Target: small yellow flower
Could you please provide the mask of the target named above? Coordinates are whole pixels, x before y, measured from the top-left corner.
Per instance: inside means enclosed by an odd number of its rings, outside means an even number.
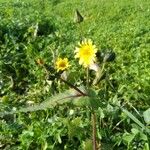
[[[67,58],[61,59],[63,58],[58,58],[56,62],[56,67],[57,71],[62,71],[66,69],[70,66]]]
[[[76,47],[75,52],[76,53],[75,58],[79,58],[79,64],[83,65],[86,69],[88,67],[96,61],[96,55],[97,49],[95,45],[93,45],[93,42],[89,39],[87,40],[86,38],[85,40],[80,43],[79,42],[79,47]]]

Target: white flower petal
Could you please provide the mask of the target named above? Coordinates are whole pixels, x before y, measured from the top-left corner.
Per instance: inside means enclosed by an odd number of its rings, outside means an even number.
[[[94,63],[90,65],[89,68],[89,69],[93,70],[97,72],[98,71],[100,67],[99,68],[98,64]]]

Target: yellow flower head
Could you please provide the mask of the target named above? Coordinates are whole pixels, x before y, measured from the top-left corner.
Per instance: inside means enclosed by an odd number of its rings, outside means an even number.
[[[58,58],[56,62],[56,67],[57,71],[62,71],[66,69],[70,66],[67,58],[61,59],[63,58]]]
[[[76,53],[75,58],[79,58],[79,64],[83,65],[86,69],[88,67],[96,61],[96,55],[97,49],[95,45],[93,45],[93,42],[89,39],[87,40],[86,38],[85,40],[80,43],[79,42],[79,47],[76,47],[75,52]]]

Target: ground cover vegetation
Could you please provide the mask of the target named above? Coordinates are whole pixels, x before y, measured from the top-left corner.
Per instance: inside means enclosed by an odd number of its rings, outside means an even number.
[[[150,49],[150,1],[146,0],[81,0],[30,0],[7,0],[9,1],[0,0],[0,106],[0,149],[7,150],[25,149],[30,150],[36,149],[47,150],[58,150],[62,149],[71,150],[88,150],[95,149],[110,150],[114,149],[123,150],[149,150],[150,136]]]

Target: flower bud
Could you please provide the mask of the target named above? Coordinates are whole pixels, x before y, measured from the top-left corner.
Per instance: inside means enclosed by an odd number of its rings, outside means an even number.
[[[117,55],[113,52],[109,52],[107,53],[106,53],[104,57],[103,62],[110,62],[115,60],[116,56]]]

